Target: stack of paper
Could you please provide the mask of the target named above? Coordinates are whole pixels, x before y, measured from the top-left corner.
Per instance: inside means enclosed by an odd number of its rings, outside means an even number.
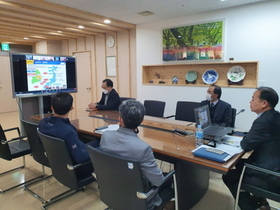
[[[98,128],[95,129],[95,133],[99,134],[103,134],[105,131],[110,130],[117,130],[119,128],[119,124],[112,124],[108,126],[105,126]]]

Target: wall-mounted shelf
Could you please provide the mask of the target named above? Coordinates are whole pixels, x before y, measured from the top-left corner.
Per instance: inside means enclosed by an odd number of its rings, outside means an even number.
[[[150,65],[143,65],[142,70],[143,81],[143,85],[161,85],[184,86],[209,86],[209,84],[205,84],[202,79],[202,76],[205,71],[209,69],[215,69],[219,74],[219,78],[215,84],[223,87],[231,87],[252,88],[256,88],[258,81],[258,61],[250,61],[246,62],[226,62],[196,63],[174,64]],[[246,75],[243,81],[243,85],[236,85],[238,84],[230,85],[228,83],[228,79],[227,74],[229,69],[234,66],[241,66],[246,70]],[[185,76],[189,71],[193,71],[197,72],[197,77],[196,84],[186,84],[185,80]],[[172,79],[174,76],[178,77],[178,84],[172,84]],[[161,76],[159,79],[157,75]],[[165,83],[158,83],[162,81]]]

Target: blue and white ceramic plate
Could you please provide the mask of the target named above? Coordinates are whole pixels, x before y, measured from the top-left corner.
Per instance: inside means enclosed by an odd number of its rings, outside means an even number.
[[[172,84],[177,84],[178,82],[178,78],[179,77],[175,76],[172,78]]]
[[[208,84],[212,84],[216,82],[218,80],[219,76],[218,72],[217,71],[213,69],[208,69],[210,70],[205,71],[202,76],[202,79],[204,83]]]

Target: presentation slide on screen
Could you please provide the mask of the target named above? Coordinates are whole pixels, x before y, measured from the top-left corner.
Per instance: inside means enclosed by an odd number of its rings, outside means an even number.
[[[28,91],[48,90],[59,89],[63,89],[67,88],[66,71],[66,65],[65,61],[57,60],[53,59],[47,60],[43,59],[45,60],[26,60],[27,69],[27,73]]]

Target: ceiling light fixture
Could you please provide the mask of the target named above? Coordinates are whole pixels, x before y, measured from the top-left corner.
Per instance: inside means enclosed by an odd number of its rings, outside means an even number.
[[[112,22],[108,19],[104,20],[103,22],[107,24],[111,23]]]
[[[57,31],[58,33],[62,33],[62,31]]]
[[[83,29],[84,27],[85,26],[79,25],[78,28]]]
[[[28,40],[30,38],[24,37],[25,40]]]

